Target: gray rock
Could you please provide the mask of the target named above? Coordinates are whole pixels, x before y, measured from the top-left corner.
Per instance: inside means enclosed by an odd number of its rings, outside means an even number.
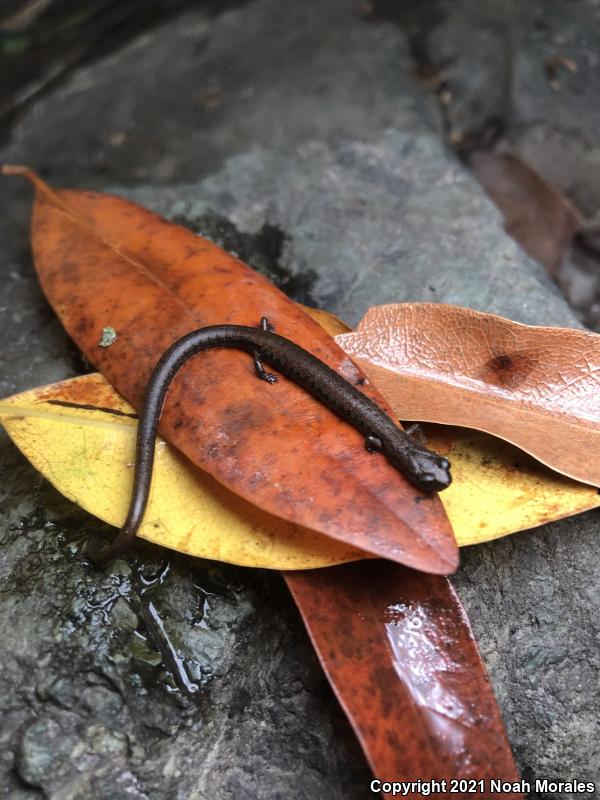
[[[427,3],[389,3],[385,0],[374,0],[375,16],[392,18],[409,33],[421,68],[437,69],[440,107],[449,141],[460,149],[485,148],[500,137],[502,148],[512,150],[542,175],[545,180],[572,200],[586,218],[600,218],[600,120],[597,101],[600,84],[598,64],[598,31],[600,8],[596,0],[556,0],[550,3],[539,0],[525,3],[518,0],[433,0]],[[580,318],[595,331],[600,330],[600,273],[597,243],[593,253],[577,244],[566,255],[557,277],[571,304],[578,310]]]
[[[502,314],[529,324],[580,326],[542,267],[527,258],[503,232],[498,214],[464,169],[451,162],[434,136],[387,132],[378,144],[345,143],[332,150],[320,145],[306,145],[295,158],[283,158],[257,150],[232,160],[220,173],[193,187],[179,186],[175,192],[138,189],[128,195],[168,216],[207,223],[209,209],[234,221],[243,231],[237,244],[242,253],[247,231],[260,230],[265,223],[274,224],[289,233],[283,261],[292,274],[320,264],[313,290],[315,301],[354,323],[371,303],[411,300],[453,303]],[[600,709],[597,645],[600,629],[596,613],[600,596],[593,588],[600,547],[597,539],[598,511],[464,552],[462,568],[453,580],[466,606],[493,681],[515,752],[526,778],[600,780],[600,754],[597,734]]]
[[[510,135],[519,153],[537,168],[553,185],[567,193],[586,215],[595,216],[600,213],[600,137],[599,133],[600,113],[596,100],[600,87],[597,35],[600,22],[600,7],[595,0],[581,0],[574,4],[564,0],[549,4],[538,2],[523,5],[524,14],[520,25],[514,72],[513,105],[514,109]]]
[[[111,175],[128,180],[169,183],[216,171],[224,160],[259,143],[270,149],[292,153],[305,140],[333,141],[349,138],[377,139],[384,127],[415,130],[438,125],[434,102],[414,88],[409,57],[393,27],[366,26],[344,0],[279,5],[271,0],[257,0],[212,19],[201,11],[191,13],[142,36],[111,57],[78,71],[61,89],[38,101],[16,126],[5,156],[16,161],[27,159],[52,179],[106,184]]]
[[[285,5],[272,0],[259,0],[210,22],[198,11],[142,37],[119,53],[78,72],[66,85],[34,104],[13,133],[1,159],[37,161],[56,182],[107,187],[209,233],[301,295],[356,322],[370,304],[395,300],[438,300],[498,312],[526,322],[575,325],[575,318],[545,276],[503,233],[498,214],[469,175],[441,146],[432,104],[411,81],[409,53],[392,26],[364,26],[341,0]],[[81,557],[85,539],[109,530],[59,496],[1,435],[0,442],[0,629],[4,646],[0,652],[0,798],[122,798],[328,798],[350,800],[370,797],[367,767],[319,669],[296,612],[278,576],[188,559],[147,546],[134,558],[98,572]],[[597,513],[466,551],[455,583],[467,607],[502,708],[515,752],[525,776],[600,779],[596,726],[598,718]],[[1,283],[2,395],[75,374],[83,367],[38,290],[26,250],[26,191],[17,187],[2,227],[4,277]],[[150,182],[144,189],[124,185],[135,178]]]
[[[266,223],[284,231],[288,237],[282,253],[282,264],[293,277],[315,269],[318,275],[311,286],[312,302],[330,310],[354,325],[370,305],[407,300],[454,303],[508,316],[525,323],[540,322],[540,302],[544,303],[544,325],[579,325],[541,266],[529,259],[503,231],[500,215],[466,170],[448,156],[438,137],[426,130],[417,135],[389,129],[381,133],[379,142],[345,141],[332,148],[312,142],[299,147],[293,156],[256,150],[231,159],[219,173],[196,186],[181,186],[158,193],[151,189],[139,189],[128,195],[168,216],[189,221],[202,232],[208,210],[224,216],[244,232],[259,232]],[[238,251],[246,243],[238,241]]]

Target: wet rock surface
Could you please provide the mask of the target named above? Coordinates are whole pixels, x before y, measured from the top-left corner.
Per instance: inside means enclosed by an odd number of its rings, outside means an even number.
[[[576,325],[575,318],[543,271],[504,234],[498,213],[467,171],[444,149],[435,103],[414,83],[409,48],[393,24],[365,25],[342,0],[286,6],[271,0],[259,0],[210,20],[204,12],[189,13],[141,37],[104,60],[76,72],[63,86],[34,104],[13,129],[0,159],[29,162],[58,184],[96,187],[118,192],[205,233],[267,273],[295,298],[328,308],[355,324],[370,304],[407,300],[450,302],[503,314],[530,323]],[[98,572],[81,555],[86,538],[111,534],[107,528],[56,494],[2,434],[0,441],[0,628],[3,644],[0,654],[0,797],[138,798],[369,798],[369,771],[320,670],[280,576],[188,559],[146,545],[132,558]],[[592,513],[463,552],[462,566],[454,582],[464,601],[499,700],[523,776],[600,781],[598,671],[598,512]],[[69,376],[86,369],[38,290],[27,245],[29,189],[3,179],[2,264],[2,395]]]
[[[357,748],[319,670],[279,576],[198,562],[150,549],[128,563],[119,560],[104,571],[94,569],[80,556],[83,540],[102,534],[102,526],[65,501],[35,474],[3,436],[2,445],[2,486],[10,505],[2,529],[3,592],[0,601],[3,649],[0,705],[2,720],[2,798],[56,796],[113,798],[302,796],[308,788],[314,796],[361,797],[367,776]],[[291,776],[300,772],[303,786],[292,784]]]

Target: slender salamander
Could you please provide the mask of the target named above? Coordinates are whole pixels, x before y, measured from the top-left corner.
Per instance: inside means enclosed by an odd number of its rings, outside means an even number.
[[[165,352],[154,369],[148,383],[137,434],[134,481],[129,510],[124,525],[110,546],[88,548],[88,556],[97,563],[106,562],[124,551],[134,540],[145,513],[150,490],[157,428],[166,395],[175,376],[187,361],[203,351],[216,348],[229,348],[247,351],[253,355],[257,376],[273,384],[278,378],[264,369],[262,359],[308,392],[364,435],[368,452],[380,452],[420,490],[439,491],[450,485],[451,479],[448,460],[427,449],[398,427],[380,407],[334,370],[297,344],[274,333],[267,319],[263,317],[260,328],[236,325],[220,325],[201,328],[180,338]]]

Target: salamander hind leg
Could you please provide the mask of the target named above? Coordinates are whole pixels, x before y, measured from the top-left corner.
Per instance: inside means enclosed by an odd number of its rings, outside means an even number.
[[[421,426],[417,423],[413,423],[405,429],[405,433],[416,441],[422,444],[426,444],[426,437],[424,432]]]
[[[254,352],[254,365],[257,376],[262,380],[272,384],[278,381],[278,377],[272,373],[268,372],[264,367],[262,363],[260,353],[257,351]],[[275,330],[274,326],[269,321],[267,317],[262,317],[259,328],[266,332],[272,332]]]
[[[255,370],[257,375],[260,379],[272,384],[278,381],[278,376],[265,370],[261,360],[260,354],[257,350],[254,353],[254,364]]]

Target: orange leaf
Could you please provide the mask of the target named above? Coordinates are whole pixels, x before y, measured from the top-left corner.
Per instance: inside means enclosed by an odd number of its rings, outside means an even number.
[[[338,335],[336,339],[350,356],[359,363],[388,400],[399,418],[456,425],[485,431],[513,443],[555,470],[584,483],[600,486],[600,385],[600,335],[578,330],[527,326],[493,315],[442,304],[398,304],[377,307],[369,310],[355,332]]]
[[[33,251],[40,281],[60,320],[88,358],[135,408],[140,407],[149,375],[161,355],[175,340],[192,330],[211,324],[255,325],[266,315],[280,333],[308,350],[355,384],[362,374],[333,340],[311,319],[264,278],[214,244],[123,199],[91,192],[52,190],[25,168],[10,168],[32,179],[37,189],[32,228]],[[421,494],[382,457],[366,454],[362,436],[290,380],[272,386],[256,379],[249,355],[235,351],[209,351],[186,366],[176,379],[165,403],[160,430],[188,458],[233,491],[271,513],[351,545],[422,570],[445,574],[455,569],[458,557],[454,537],[438,497]],[[370,386],[364,391],[390,413],[384,399]]]
[[[498,709],[464,611],[448,580],[440,576],[425,575],[379,560],[317,570],[283,573],[298,605],[322,665],[351,722],[376,777],[385,781],[448,780],[447,791],[438,791],[434,797],[449,797],[451,779],[473,780],[470,792],[460,788],[458,796],[494,797],[490,789],[490,779],[514,782],[520,780]],[[501,797],[520,798],[521,792],[507,792]],[[407,796],[421,796],[415,790]]]

